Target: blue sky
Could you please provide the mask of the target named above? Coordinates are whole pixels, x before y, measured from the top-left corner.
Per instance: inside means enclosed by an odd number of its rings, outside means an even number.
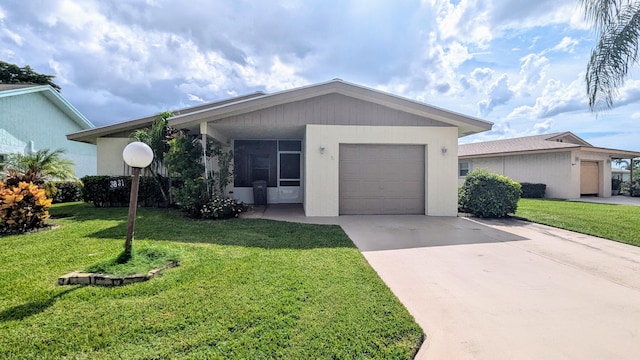
[[[633,73],[622,90],[614,109],[595,116],[588,111],[583,79],[587,61],[596,38],[583,19],[577,0],[500,1],[482,0],[441,1],[310,0],[234,1],[191,0],[187,2],[164,0],[98,1],[40,0],[3,0],[0,4],[0,59],[23,66],[28,64],[38,72],[55,75],[63,95],[91,121],[98,126],[261,90],[271,92],[339,78],[496,123],[492,131],[461,139],[464,143],[570,130],[596,146],[640,151],[640,80]]]

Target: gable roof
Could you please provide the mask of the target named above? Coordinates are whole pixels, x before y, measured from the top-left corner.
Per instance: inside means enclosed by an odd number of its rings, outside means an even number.
[[[0,84],[0,98],[4,98],[14,96],[18,96],[33,93],[40,93],[57,107],[83,129],[89,129],[95,126],[72,105],[64,98],[52,87],[48,85],[18,84]]]
[[[173,117],[169,120],[169,124],[174,127],[192,127],[204,121],[214,121],[231,116],[235,116],[287,103],[304,100],[329,94],[338,94],[382,105],[387,107],[438,121],[450,125],[458,127],[458,137],[477,133],[491,129],[493,123],[446,110],[406,98],[351,83],[338,79],[326,82],[292,89],[225,104]]]
[[[458,157],[463,158],[484,157],[514,155],[520,155],[524,153],[554,152],[561,151],[569,151],[573,149],[610,153],[611,156],[619,158],[640,157],[640,153],[631,151],[620,150],[595,147],[571,132],[558,132],[556,133],[546,134],[515,138],[490,141],[465,144],[458,145]]]

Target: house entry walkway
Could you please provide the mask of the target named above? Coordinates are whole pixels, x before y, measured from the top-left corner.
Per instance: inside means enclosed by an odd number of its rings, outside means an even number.
[[[346,216],[327,218],[305,218],[300,207],[269,206],[262,215],[266,218],[284,221],[339,224],[360,250],[370,264],[407,308],[428,336],[415,359],[637,359],[640,348],[640,248],[562,230],[515,220],[493,221],[477,221],[472,219],[417,216]]]

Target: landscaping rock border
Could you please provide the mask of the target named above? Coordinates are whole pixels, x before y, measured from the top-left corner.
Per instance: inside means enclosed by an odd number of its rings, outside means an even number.
[[[121,286],[139,282],[147,281],[160,274],[162,270],[170,268],[176,267],[180,264],[174,263],[170,263],[163,268],[150,270],[147,274],[137,274],[120,277],[108,274],[85,273],[79,272],[72,272],[58,278],[58,285],[92,285],[112,287],[113,286]]]

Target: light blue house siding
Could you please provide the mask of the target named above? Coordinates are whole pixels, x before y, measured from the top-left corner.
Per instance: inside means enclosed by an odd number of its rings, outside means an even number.
[[[0,154],[18,153],[26,153],[47,148],[51,150],[61,148],[65,150],[65,156],[75,162],[75,172],[77,177],[96,174],[96,149],[95,145],[76,142],[67,140],[66,134],[92,128],[92,124],[52,88],[48,86],[33,86],[6,90],[0,87]]]

